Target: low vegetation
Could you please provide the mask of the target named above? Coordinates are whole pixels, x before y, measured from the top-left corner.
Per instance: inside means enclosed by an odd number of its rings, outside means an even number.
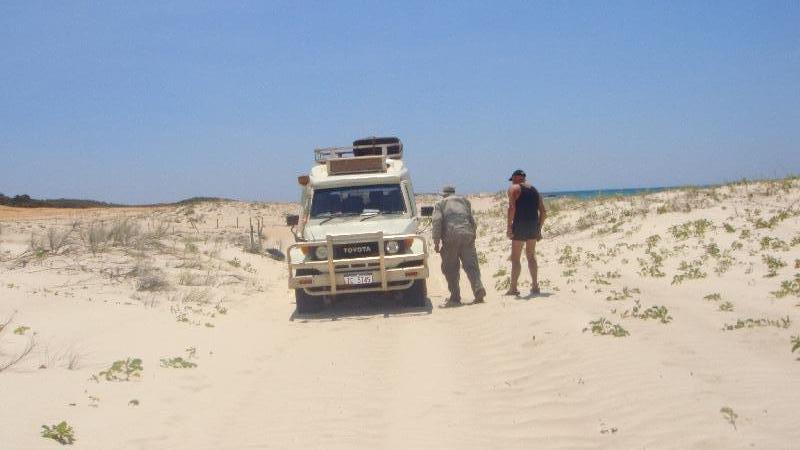
[[[132,379],[141,379],[143,369],[142,360],[138,358],[130,358],[130,357],[124,360],[118,360],[112,363],[111,367],[109,369],[100,372],[92,377],[94,381],[99,381],[101,378],[107,381],[129,381]]]
[[[177,368],[181,369],[186,368],[193,368],[198,367],[196,363],[186,360],[182,357],[174,357],[172,358],[165,358],[160,360],[161,367],[168,368]]]
[[[581,259],[580,254],[581,249],[579,248],[575,252],[570,245],[566,245],[566,246],[562,248],[561,253],[558,258],[558,262],[563,265],[567,267],[575,267],[579,263]]]
[[[725,406],[720,409],[720,412],[724,420],[733,426],[736,431],[736,421],[738,418],[738,413],[737,415],[731,407]]]
[[[645,240],[646,248],[645,253],[649,258],[637,258],[640,268],[639,274],[643,277],[649,276],[654,278],[658,278],[666,276],[662,269],[663,267],[664,256],[659,252],[657,250],[656,246],[661,240],[661,235],[651,235]]]
[[[728,331],[746,328],[767,327],[775,327],[785,329],[791,325],[791,321],[788,315],[785,317],[774,319],[769,319],[765,318],[755,319],[750,318],[744,319],[738,319],[736,323],[723,325],[723,330]]]
[[[703,261],[701,260],[694,260],[690,262],[682,261],[678,267],[679,273],[673,276],[672,285],[683,283],[682,282],[687,279],[691,280],[705,278],[708,274],[702,271]]]
[[[32,335],[28,337],[25,345],[20,349],[15,352],[8,354],[3,350],[3,334],[10,328],[16,314],[16,311],[8,317],[4,319],[0,319],[0,373],[20,363],[28,357],[37,346],[36,340]],[[29,327],[19,327],[15,329],[14,333],[18,335],[24,335]]]
[[[800,273],[795,274],[794,279],[783,281],[780,286],[779,290],[771,292],[773,296],[777,298],[781,298],[792,295],[800,298]]]
[[[778,258],[768,255],[762,255],[762,260],[767,267],[768,271],[763,277],[774,277],[778,275],[777,270],[781,268],[786,266],[786,263]]]
[[[628,336],[629,332],[619,325],[611,322],[604,318],[600,318],[589,322],[589,327],[583,329],[583,332],[590,331],[596,335],[610,335],[616,337],[621,337]]]
[[[718,310],[720,311],[727,312],[733,312],[734,310],[734,304],[729,301],[725,301],[718,306]]]
[[[46,439],[51,439],[63,445],[72,445],[76,440],[73,429],[65,420],[55,425],[50,426],[46,425],[42,425],[41,436]]]
[[[680,241],[685,240],[691,237],[701,238],[705,236],[705,233],[713,228],[713,223],[705,218],[693,221],[687,222],[680,225],[673,226],[668,229],[675,239]]]
[[[639,294],[642,292],[637,288],[629,288],[625,285],[620,292],[612,289],[610,293],[606,298],[607,301],[620,301],[632,298],[634,294]]]
[[[626,310],[621,316],[624,318],[631,317],[644,320],[653,319],[659,320],[660,322],[665,324],[670,322],[674,319],[669,314],[668,309],[664,306],[658,306],[654,305],[647,308],[643,308],[639,300],[636,300],[632,310]]]

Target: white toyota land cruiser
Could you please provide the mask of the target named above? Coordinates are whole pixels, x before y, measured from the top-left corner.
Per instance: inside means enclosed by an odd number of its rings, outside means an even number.
[[[342,294],[401,291],[405,304],[412,306],[426,306],[426,279],[428,275],[428,250],[426,241],[418,232],[419,218],[408,170],[402,159],[403,145],[397,137],[357,139],[351,147],[315,149],[315,165],[308,175],[297,177],[302,189],[300,215],[287,215],[287,225],[291,226],[296,242],[287,249],[289,288],[295,290],[297,311],[301,313],[313,312],[324,307],[323,299]],[[430,215],[432,208],[423,207],[423,215]]]

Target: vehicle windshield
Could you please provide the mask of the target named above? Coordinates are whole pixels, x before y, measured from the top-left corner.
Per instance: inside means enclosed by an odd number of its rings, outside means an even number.
[[[381,185],[353,186],[323,189],[316,189],[313,195],[311,207],[311,218],[317,218],[330,217],[340,215],[383,214],[401,214],[406,212],[406,206],[403,200],[400,184],[383,184]]]

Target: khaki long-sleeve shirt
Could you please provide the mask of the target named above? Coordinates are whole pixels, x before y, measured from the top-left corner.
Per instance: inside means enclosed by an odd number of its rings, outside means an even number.
[[[456,195],[451,195],[440,200],[435,204],[432,219],[432,237],[434,241],[446,240],[450,236],[460,235],[461,236],[470,235],[474,237],[476,233],[476,223],[471,210],[471,204],[467,199]]]

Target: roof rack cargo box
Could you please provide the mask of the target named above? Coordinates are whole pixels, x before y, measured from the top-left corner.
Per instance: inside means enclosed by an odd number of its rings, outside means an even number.
[[[387,168],[386,161],[386,156],[372,156],[347,158],[329,159],[326,162],[329,175],[343,175],[348,174],[371,173],[386,172]]]
[[[403,147],[402,143],[398,137],[376,137],[371,137],[355,140],[353,143],[353,152],[354,156],[370,156],[383,155],[393,159],[402,159]]]

